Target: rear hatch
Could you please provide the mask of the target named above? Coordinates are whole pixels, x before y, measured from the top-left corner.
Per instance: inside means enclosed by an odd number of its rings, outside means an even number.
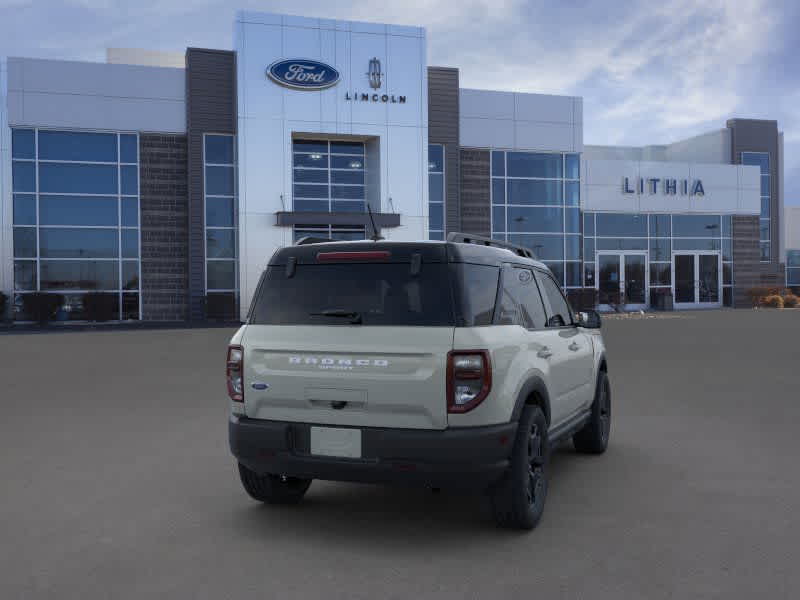
[[[374,246],[356,245],[373,251],[368,255],[325,252],[326,245],[318,245],[311,255],[308,248],[280,264],[271,264],[265,273],[254,301],[242,343],[244,350],[244,394],[246,414],[251,418],[336,425],[430,429],[443,429],[447,426],[446,399],[446,354],[452,349],[454,320],[447,263],[422,260],[420,252],[374,252]]]

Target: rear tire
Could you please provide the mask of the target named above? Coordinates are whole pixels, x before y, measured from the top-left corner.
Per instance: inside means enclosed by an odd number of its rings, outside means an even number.
[[[549,457],[549,445],[546,419],[540,407],[528,404],[523,410],[512,452],[510,468],[505,478],[491,494],[492,511],[497,524],[504,527],[529,530],[537,525],[543,513],[547,491],[547,465]]]
[[[611,422],[611,394],[608,376],[604,371],[599,371],[595,396],[591,409],[591,417],[584,427],[573,436],[573,445],[578,452],[592,454],[601,454],[605,452],[609,441]]]
[[[241,482],[246,492],[255,500],[272,504],[296,504],[302,499],[313,480],[296,478],[270,474],[260,475],[239,463],[238,468]]]

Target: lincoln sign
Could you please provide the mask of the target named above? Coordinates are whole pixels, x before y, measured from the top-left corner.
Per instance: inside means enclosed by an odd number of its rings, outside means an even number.
[[[654,194],[660,192],[666,195],[681,195],[704,196],[704,188],[701,180],[696,180],[665,178],[633,178],[623,177],[622,190],[626,194],[636,194],[641,195],[645,193]]]

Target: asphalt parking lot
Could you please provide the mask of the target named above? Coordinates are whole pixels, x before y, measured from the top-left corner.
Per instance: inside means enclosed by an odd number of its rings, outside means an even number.
[[[200,329],[0,335],[0,483],[0,598],[426,598],[800,598],[800,438],[800,311],[739,311],[669,314],[658,318],[607,320],[604,325],[614,397],[614,417],[610,450],[601,457],[580,456],[566,446],[554,456],[548,504],[540,527],[527,535],[496,529],[480,498],[451,493],[315,482],[300,507],[268,508],[251,501],[242,490],[227,445],[224,358],[229,329]]]

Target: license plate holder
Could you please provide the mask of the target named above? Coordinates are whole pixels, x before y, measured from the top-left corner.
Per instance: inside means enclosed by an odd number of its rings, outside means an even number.
[[[357,428],[339,428],[310,426],[310,454],[316,456],[324,456],[342,458],[362,458],[361,437],[361,430]]]

